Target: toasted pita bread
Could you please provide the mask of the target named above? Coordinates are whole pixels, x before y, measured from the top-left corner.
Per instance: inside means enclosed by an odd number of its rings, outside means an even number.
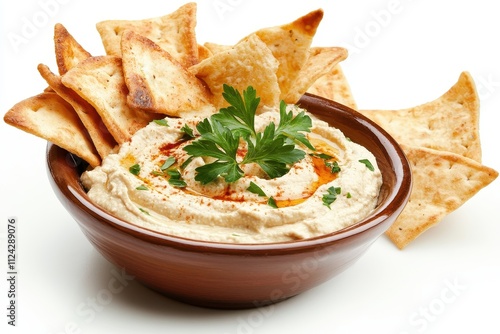
[[[308,57],[308,52],[317,28],[323,17],[323,10],[318,9],[303,16],[290,23],[279,26],[260,29],[254,33],[268,46],[272,53],[279,63],[279,67],[277,72],[277,76],[281,93],[280,100],[283,99],[288,103],[293,103],[297,101],[287,101],[286,98]]]
[[[314,47],[309,49],[307,61],[306,61],[294,83],[290,88],[285,99],[289,103],[296,103],[307,90],[317,79],[326,74],[331,72],[338,63],[346,59],[348,54],[346,49],[339,47]]]
[[[127,30],[131,30],[151,40],[165,50],[184,67],[188,67],[198,62],[198,45],[196,39],[195,29],[196,25],[196,11],[197,7],[196,3],[192,2],[182,6],[172,13],[159,17],[141,20],[108,20],[97,23],[96,27],[101,37],[105,50],[108,55],[121,56],[121,43],[122,33]]]
[[[47,140],[88,162],[93,167],[97,166],[102,162],[90,138],[86,129],[71,106],[57,94],[52,92],[45,92],[40,94],[26,99],[16,104],[5,114],[4,119],[6,123],[16,127],[24,131]]]
[[[246,90],[251,85],[258,93],[261,99],[260,106],[265,106],[274,107],[279,106],[279,100],[280,92],[276,74],[279,64],[268,47],[260,39],[257,35],[253,35],[243,40],[229,50],[217,53],[189,69],[207,84],[213,95],[214,104],[218,109],[229,105],[222,97],[223,89],[223,84],[229,85],[240,91]]]
[[[54,28],[54,38],[55,52],[58,69],[61,76],[81,61],[87,58],[91,57],[91,54],[84,49],[74,38],[61,23],[57,23]]]
[[[360,112],[380,125],[387,131],[401,144],[424,147],[456,153],[475,160],[481,163],[481,149],[479,133],[479,98],[472,78],[469,73],[463,72],[456,83],[444,94],[436,100],[412,108],[397,110],[360,110]]]
[[[136,131],[146,126],[149,122],[158,117],[158,115],[143,112],[129,107],[126,100],[128,90],[125,84],[122,69],[122,62],[120,58],[112,56],[96,56],[87,59],[81,62],[66,73],[61,79],[63,84],[74,91],[95,108],[101,117],[104,124],[119,145],[129,140]]]
[[[498,172],[472,159],[453,153],[426,148],[401,145],[410,162],[412,171],[413,189],[408,203],[403,211],[394,224],[385,232],[398,248],[402,249],[425,231],[439,222],[447,215],[458,208],[483,188],[489,184],[498,176]]]
[[[110,153],[117,144],[105,126],[100,116],[95,109],[91,105],[72,90],[63,85],[61,81],[61,77],[53,73],[46,65],[41,64],[37,67],[41,75],[47,82],[52,89],[67,102],[72,106],[87,130],[96,149],[102,159]]]
[[[131,107],[172,116],[178,116],[191,112],[200,112],[204,110],[213,110],[210,92],[200,80],[171,57],[169,53],[162,49],[152,41],[131,31],[125,31],[122,35],[122,57],[125,82],[129,90],[127,98],[128,103]]]
[[[332,70],[316,80],[308,89],[307,92],[313,94],[335,101],[356,110],[357,108],[357,104],[354,98],[349,84],[340,64],[337,64]]]

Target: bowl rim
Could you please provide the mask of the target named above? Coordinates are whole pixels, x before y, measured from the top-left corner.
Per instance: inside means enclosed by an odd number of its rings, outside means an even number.
[[[312,94],[306,93],[298,103],[314,104],[326,108],[333,108],[358,120],[365,127],[369,128],[380,141],[384,149],[392,159],[391,160],[396,168],[394,186],[388,194],[386,199],[368,216],[351,226],[323,235],[306,239],[281,242],[265,243],[233,243],[199,240],[167,234],[133,224],[107,213],[104,209],[94,203],[87,197],[78,176],[71,185],[65,178],[57,176],[57,166],[53,165],[53,160],[62,154],[69,155],[67,151],[50,142],[47,143],[46,154],[46,166],[49,180],[60,201],[65,198],[80,210],[92,216],[103,223],[151,243],[197,251],[202,250],[208,252],[224,253],[224,254],[245,252],[258,253],[266,253],[273,250],[273,254],[284,252],[289,253],[327,246],[338,240],[350,238],[376,226],[380,224],[393,214],[399,215],[408,201],[412,185],[411,171],[409,163],[404,152],[395,139],[377,124],[355,110],[342,104]],[[72,166],[75,175],[80,175],[76,170],[76,166]]]

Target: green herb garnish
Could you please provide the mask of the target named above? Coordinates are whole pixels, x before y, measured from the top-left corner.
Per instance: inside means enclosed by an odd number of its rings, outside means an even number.
[[[141,172],[140,171],[141,168],[139,164],[135,164],[129,167],[130,174],[131,173],[135,175],[137,175]]]
[[[152,121],[159,125],[163,126],[167,126],[168,127],[169,125],[167,120],[165,119],[157,119],[159,120],[154,120]]]
[[[187,186],[186,182],[182,179],[181,174],[178,169],[171,169],[166,171],[169,176],[168,183],[173,186],[176,187],[182,188]]]
[[[186,124],[184,124],[184,126],[180,129],[183,133],[184,131],[184,137],[189,138],[193,138],[195,137],[193,131],[193,129]]]
[[[246,189],[252,193],[257,194],[259,196],[265,197],[267,196],[264,192],[258,185],[253,182],[250,182],[250,184],[248,188]]]
[[[361,160],[358,161],[362,163],[371,171],[374,171],[374,167],[368,159],[363,159]]]
[[[143,185],[136,187],[136,190],[148,190],[147,186]]]
[[[139,208],[140,211],[148,215],[150,215],[150,213],[146,210],[142,208]]]
[[[330,205],[336,200],[338,194],[339,195],[341,193],[341,189],[340,187],[336,187],[332,186],[327,189],[327,193],[323,195],[322,200],[324,205],[325,205],[330,209],[331,209]]]
[[[160,168],[163,172],[164,171],[171,167],[176,161],[177,160],[173,157],[168,157]]]
[[[301,144],[311,149],[315,149],[302,132],[309,132],[312,125],[310,117],[301,112],[294,117],[292,112],[286,113],[286,104],[282,101],[280,105],[280,122],[277,127],[272,121],[261,133],[256,131],[254,125],[256,111],[261,99],[256,96],[256,92],[250,85],[242,96],[239,91],[228,85],[224,85],[223,97],[231,106],[222,109],[217,113],[197,124],[197,129],[201,137],[183,148],[191,157],[210,157],[216,159],[215,161],[196,168],[197,174],[194,179],[204,184],[210,183],[220,176],[224,177],[226,182],[231,183],[236,181],[244,175],[240,166],[250,163],[257,163],[270,178],[280,177],[287,173],[294,163],[304,158],[305,152],[294,147],[297,144]],[[237,153],[242,140],[246,142],[247,152],[241,161],[237,161]]]
[[[258,185],[251,181],[249,187],[248,186],[247,190],[262,197],[267,197],[267,195],[265,193]],[[269,197],[267,203],[270,206],[274,208],[277,208],[277,205],[273,197]]]
[[[273,197],[269,197],[268,202],[267,200],[267,204],[273,208],[278,208],[278,207],[274,198]]]
[[[335,162],[325,162],[325,165],[329,168],[330,168],[332,174],[339,173],[341,170],[340,166],[339,166],[337,161],[333,161]]]

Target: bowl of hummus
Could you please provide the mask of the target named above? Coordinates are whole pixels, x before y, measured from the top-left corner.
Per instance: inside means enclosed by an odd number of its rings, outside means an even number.
[[[87,238],[104,257],[150,288],[175,299],[200,306],[218,308],[243,308],[263,306],[284,300],[325,282],[350,266],[390,227],[407,203],[411,189],[411,171],[405,156],[398,144],[380,127],[355,111],[343,105],[306,93],[296,105],[289,106],[281,113],[274,110],[262,110],[252,121],[251,131],[225,119],[244,144],[231,143],[232,136],[216,129],[225,120],[221,117],[210,122],[197,115],[156,121],[136,132],[130,141],[105,158],[100,166],[91,169],[83,162],[59,147],[49,143],[47,150],[48,175],[56,195],[76,221]],[[308,123],[307,131],[295,137],[293,129],[303,122]],[[280,131],[287,135],[277,144],[271,140]],[[266,148],[267,157],[254,148],[259,145]],[[254,129],[255,140],[247,140]],[[214,147],[207,138],[218,142]],[[269,124],[280,124],[270,130]],[[292,144],[298,141],[304,145]]]

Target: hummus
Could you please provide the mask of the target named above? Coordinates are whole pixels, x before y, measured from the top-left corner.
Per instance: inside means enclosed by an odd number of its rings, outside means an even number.
[[[233,243],[260,243],[281,242],[314,237],[333,232],[353,224],[367,216],[376,206],[382,178],[374,156],[365,148],[347,139],[341,131],[308,114],[312,121],[311,133],[305,134],[317,151],[312,152],[304,148],[307,153],[303,159],[293,165],[288,173],[278,178],[271,179],[255,164],[243,165],[244,176],[233,183],[227,183],[220,177],[214,182],[203,184],[195,180],[196,168],[207,163],[207,158],[194,158],[186,166],[181,165],[190,157],[183,149],[192,139],[186,139],[185,124],[194,130],[201,117],[165,118],[166,123],[151,122],[148,126],[136,132],[131,141],[122,145],[116,153],[108,155],[103,161],[102,165],[82,174],[81,180],[91,200],[112,214],[131,223],[167,234],[199,240]],[[266,110],[255,117],[255,129],[262,129],[271,122],[279,124],[279,113],[275,110]],[[170,168],[178,175],[167,173],[162,169],[166,161],[176,161]],[[248,190],[251,184],[257,185],[266,196],[259,195]],[[181,188],[168,181],[173,177],[186,183]],[[335,200],[325,202],[325,197],[333,188]],[[296,106],[288,106],[296,114],[302,110]],[[269,197],[273,199],[277,207],[268,204]]]

